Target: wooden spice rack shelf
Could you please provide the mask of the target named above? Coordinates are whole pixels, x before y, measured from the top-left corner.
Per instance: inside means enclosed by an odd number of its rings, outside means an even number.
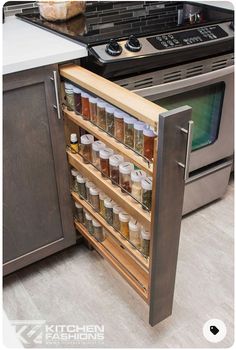
[[[127,194],[122,193],[121,189],[117,186],[113,185],[110,179],[104,178],[101,174],[95,167],[90,164],[84,164],[83,159],[79,154],[73,154],[71,151],[67,150],[68,158],[70,165],[77,169],[83,176],[87,178],[94,183],[97,187],[103,191],[114,201],[126,211],[130,215],[135,218],[143,225],[144,225],[147,230],[151,230],[151,214],[143,210],[141,205],[130,196]]]
[[[124,238],[110,225],[109,225],[103,217],[93,209],[91,205],[84,200],[80,198],[78,194],[74,192],[72,192],[72,196],[75,201],[84,207],[84,209],[90,213],[93,217],[96,220],[102,225],[117,242],[127,253],[128,254],[147,272],[148,272],[149,268],[149,258],[145,258],[142,254],[129,243],[129,241]]]
[[[118,141],[114,138],[108,135],[107,133],[96,126],[89,121],[83,119],[83,117],[79,115],[72,111],[70,111],[66,108],[64,108],[64,113],[67,118],[71,121],[77,125],[81,127],[111,148],[128,160],[143,170],[151,176],[153,175],[153,164],[147,162],[144,158],[125,146],[125,145]]]
[[[75,227],[90,244],[119,272],[144,300],[148,303],[148,282],[149,278],[148,273],[144,272],[123,250],[120,246],[115,243],[109,236],[102,242],[97,241],[93,236],[89,234],[86,228],[81,224],[75,221]]]

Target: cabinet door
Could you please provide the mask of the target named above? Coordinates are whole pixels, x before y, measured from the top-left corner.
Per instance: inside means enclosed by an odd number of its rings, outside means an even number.
[[[129,215],[135,219],[151,232],[151,242],[150,259],[142,255],[138,249],[134,249],[127,237],[122,237],[97,214],[91,209],[87,203],[74,193],[72,193],[74,200],[80,203],[107,231],[107,235],[102,244],[96,241],[79,222],[75,223],[77,228],[81,233],[116,269],[149,305],[149,321],[152,326],[169,316],[172,311],[180,229],[182,214],[183,199],[185,179],[188,168],[192,134],[191,107],[185,106],[169,111],[81,67],[71,65],[60,68],[60,74],[65,79],[71,81],[82,89],[101,98],[136,118],[152,126],[157,131],[157,141],[154,147],[154,158],[151,162],[111,136],[92,122],[84,119],[82,115],[78,115],[64,108],[65,120],[84,129],[118,153],[153,177],[152,200],[152,206],[151,211],[144,211],[141,205],[128,194],[123,194],[119,187],[112,184],[109,178],[104,179],[99,171],[91,164],[84,164],[82,154],[74,154],[68,150],[68,162],[80,171],[83,175],[94,183],[115,202],[119,204]]]
[[[66,159],[63,120],[58,118],[57,112],[54,107],[56,98],[54,89],[53,72],[57,70],[57,66],[49,66],[41,68],[4,76],[3,84],[4,88],[3,101],[3,216],[4,223],[3,236],[3,247],[4,273],[6,274],[49,255],[75,243],[75,233],[73,225],[72,205],[69,193],[68,167]]]

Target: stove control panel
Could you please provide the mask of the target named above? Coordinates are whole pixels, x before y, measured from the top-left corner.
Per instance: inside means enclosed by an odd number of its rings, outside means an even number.
[[[147,39],[156,49],[161,50],[168,49],[202,43],[211,41],[216,39],[220,39],[229,36],[218,24],[213,26],[203,27],[190,30],[186,31],[172,33],[168,34],[169,33],[148,38]]]

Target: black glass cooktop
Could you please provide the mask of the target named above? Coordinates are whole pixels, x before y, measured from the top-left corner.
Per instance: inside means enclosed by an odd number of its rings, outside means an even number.
[[[112,38],[124,39],[133,33],[139,37],[192,27],[195,27],[200,25],[217,23],[228,20],[232,20],[233,16],[231,12],[227,11],[222,12],[215,8],[206,6],[192,5],[184,2],[168,1],[105,1],[96,1],[94,2],[88,2],[85,14],[77,16],[65,22],[50,22],[41,17],[38,12],[22,14],[17,14],[21,19],[79,42],[86,45],[93,45],[105,43]]]

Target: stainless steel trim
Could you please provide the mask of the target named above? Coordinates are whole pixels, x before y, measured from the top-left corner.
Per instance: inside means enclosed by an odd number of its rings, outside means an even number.
[[[54,83],[55,93],[56,101],[56,105],[53,105],[53,108],[57,110],[58,119],[61,119],[61,109],[59,95],[58,80],[57,71],[54,70],[53,73],[53,77],[50,77],[50,78]]]
[[[225,168],[229,166],[232,166],[233,161],[232,159],[230,160],[225,162],[210,168],[200,172],[198,174],[191,176],[186,180],[186,184],[188,184],[195,181],[199,180],[199,179],[214,173],[215,172]]]
[[[186,182],[189,177],[190,159],[191,152],[192,148],[193,130],[194,123],[192,120],[188,122],[188,132],[187,130],[188,135],[186,151],[185,169],[184,175],[184,179]]]

